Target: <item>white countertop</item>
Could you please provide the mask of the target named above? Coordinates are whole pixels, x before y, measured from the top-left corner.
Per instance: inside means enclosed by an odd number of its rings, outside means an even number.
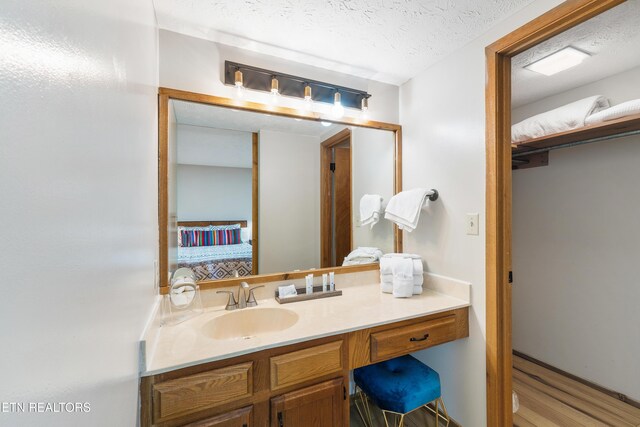
[[[174,326],[154,327],[148,331],[142,344],[151,347],[144,350],[144,364],[141,375],[147,376],[272,348],[414,318],[469,306],[469,299],[463,297],[469,291],[453,292],[449,295],[442,293],[443,289],[451,289],[450,283],[442,285],[442,277],[436,276],[435,290],[425,287],[423,294],[406,299],[396,298],[380,291],[380,285],[371,279],[370,274],[365,283],[336,286],[344,292],[342,296],[279,305],[274,298],[259,300],[259,307],[243,309],[252,310],[268,307],[281,307],[296,312],[299,317],[297,323],[285,330],[243,339],[216,340],[205,335],[201,327],[213,318],[230,313],[221,306],[206,308],[201,315]]]

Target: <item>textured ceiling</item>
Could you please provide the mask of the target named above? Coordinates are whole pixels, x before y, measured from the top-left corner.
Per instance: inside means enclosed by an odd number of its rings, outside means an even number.
[[[517,107],[544,98],[557,93],[572,89],[633,68],[640,66],[640,27],[638,21],[640,17],[640,0],[630,0],[526,51],[513,58],[512,65],[512,106]],[[525,66],[566,46],[573,46],[592,55],[579,65],[552,76],[545,76],[523,68]]]
[[[263,53],[366,78],[400,85],[426,68],[485,32],[496,23],[533,1],[531,0],[154,0],[158,23],[161,28]]]

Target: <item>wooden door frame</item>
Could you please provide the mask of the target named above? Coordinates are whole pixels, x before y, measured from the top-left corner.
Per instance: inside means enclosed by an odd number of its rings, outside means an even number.
[[[487,47],[485,51],[487,71],[486,90],[486,283],[486,322],[487,426],[512,426],[512,372],[511,286],[508,281],[511,264],[511,140],[511,58],[516,55],[609,9],[625,2],[625,0],[568,0],[546,13],[521,27]]]
[[[321,224],[320,228],[321,260],[321,268],[332,267],[331,262],[332,243],[331,222],[331,196],[330,175],[329,166],[331,162],[331,150],[336,146],[348,140],[351,145],[351,132],[350,128],[345,128],[322,142],[320,146],[320,187],[320,210]],[[353,246],[353,222],[351,213],[350,223],[351,241],[351,246]],[[352,172],[350,169],[350,182],[352,182],[351,176]]]

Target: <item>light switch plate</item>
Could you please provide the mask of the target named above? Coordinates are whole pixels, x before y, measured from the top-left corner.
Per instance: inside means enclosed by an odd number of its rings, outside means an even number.
[[[466,234],[469,235],[479,235],[479,214],[477,213],[467,213],[466,216]]]

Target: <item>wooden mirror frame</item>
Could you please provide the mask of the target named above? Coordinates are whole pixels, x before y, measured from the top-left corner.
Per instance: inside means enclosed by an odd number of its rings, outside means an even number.
[[[176,100],[193,102],[212,106],[314,121],[325,121],[337,124],[393,131],[395,143],[394,156],[394,194],[402,191],[402,153],[401,126],[397,124],[362,120],[347,117],[337,120],[316,112],[306,112],[286,107],[276,107],[258,103],[160,87],[158,93],[158,212],[159,234],[159,264],[160,294],[168,294],[169,276],[168,239],[169,213],[168,208],[168,144],[169,100]],[[202,290],[232,286],[242,281],[249,283],[279,281],[301,278],[312,273],[317,276],[330,271],[340,274],[379,269],[379,265],[375,263],[355,266],[342,266],[250,276],[197,282]],[[399,253],[403,250],[402,232],[394,224],[394,250]],[[253,200],[253,226],[256,231],[253,240],[258,241],[257,228],[258,224],[257,215],[257,192],[254,191]],[[256,149],[258,145],[254,143],[254,162],[257,161]],[[254,189],[258,187],[254,181]],[[258,178],[254,175],[254,180]]]
[[[568,0],[548,12],[519,28],[486,48],[487,81],[486,86],[486,271],[486,327],[487,425],[499,427],[513,426],[512,401],[512,313],[511,286],[508,279],[511,268],[511,206],[512,201],[511,160],[511,58],[518,54],[535,46],[626,1],[624,0]]]

